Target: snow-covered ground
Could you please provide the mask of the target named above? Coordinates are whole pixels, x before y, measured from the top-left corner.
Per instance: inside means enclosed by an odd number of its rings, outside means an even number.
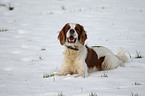
[[[136,51],[140,52],[141,55],[145,57],[145,0],[0,0],[0,68],[0,96],[57,96],[61,93],[67,96],[88,96],[92,92],[97,94],[97,96],[145,96],[145,58],[136,59]],[[112,50],[116,54],[122,49],[126,50],[126,55],[128,56],[129,60],[125,67],[120,67],[114,70],[106,71],[95,72],[90,74],[90,76],[85,78],[81,77],[75,78],[72,76],[64,76],[60,77],[58,76],[47,78],[43,78],[43,75],[53,73],[60,70],[61,64],[63,58],[63,54],[64,47],[60,45],[57,39],[58,33],[64,25],[64,24],[70,22],[79,23],[84,26],[86,31],[88,35],[88,39],[86,43],[89,45],[100,45],[105,46]],[[13,10],[9,10],[9,5],[15,9]],[[105,73],[109,77],[103,77]]]

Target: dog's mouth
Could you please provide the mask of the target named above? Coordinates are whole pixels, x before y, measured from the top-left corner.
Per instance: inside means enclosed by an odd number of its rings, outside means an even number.
[[[75,43],[77,39],[72,36],[68,37],[70,38],[67,38],[68,43]]]

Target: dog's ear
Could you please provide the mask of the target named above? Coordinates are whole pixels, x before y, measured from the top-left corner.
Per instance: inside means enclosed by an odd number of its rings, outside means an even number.
[[[66,39],[64,38],[66,38],[63,30],[61,30],[58,36],[59,41],[60,39],[60,44],[63,45],[64,45]]]
[[[79,38],[80,40],[80,42],[83,46],[85,42],[85,41],[87,38],[87,36],[86,31],[85,31],[83,26],[79,25],[81,30],[81,33]]]
[[[60,39],[60,44],[63,45],[64,45],[64,44],[66,40],[66,34],[65,29],[68,24],[66,24],[62,29],[59,34],[58,37],[59,41]]]

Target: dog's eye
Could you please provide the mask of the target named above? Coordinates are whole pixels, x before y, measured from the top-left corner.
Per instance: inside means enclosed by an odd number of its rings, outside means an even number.
[[[69,28],[65,28],[69,30],[71,28],[67,27]]]
[[[78,29],[80,28],[75,28],[76,31],[80,30]]]

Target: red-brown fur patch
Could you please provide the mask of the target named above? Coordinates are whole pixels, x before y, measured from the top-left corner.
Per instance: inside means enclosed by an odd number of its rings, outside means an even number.
[[[86,38],[87,40],[87,35],[83,27],[84,26],[82,26],[79,24],[77,24],[75,28],[75,29],[77,32],[79,37],[78,38],[81,44],[84,45]]]
[[[98,55],[97,54],[93,49],[86,46],[87,50],[88,51],[87,56],[85,60],[86,64],[87,64],[88,68],[92,68],[96,67],[96,69],[100,71],[103,70],[102,65],[102,64],[104,60],[105,56],[103,57],[98,58]]]
[[[58,37],[59,41],[60,39],[60,44],[63,45],[65,43],[66,39],[66,33],[70,28],[69,24],[66,24],[62,29],[59,34]]]

